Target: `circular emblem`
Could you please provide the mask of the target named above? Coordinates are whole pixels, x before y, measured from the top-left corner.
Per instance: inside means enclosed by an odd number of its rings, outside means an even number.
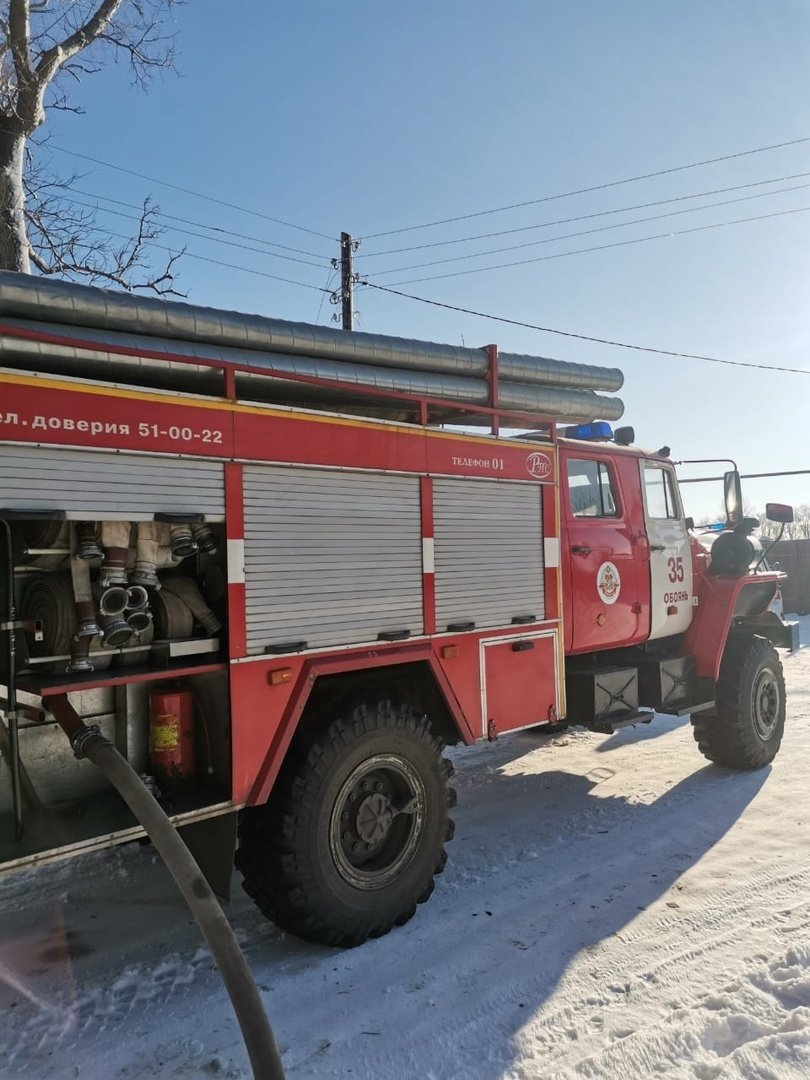
[[[619,572],[616,566],[610,562],[604,562],[599,568],[596,581],[597,589],[600,597],[605,604],[612,605],[618,600],[621,589],[621,581]]]
[[[552,462],[547,454],[540,452],[534,452],[527,456],[526,464],[528,472],[536,479],[546,479],[552,474]]]

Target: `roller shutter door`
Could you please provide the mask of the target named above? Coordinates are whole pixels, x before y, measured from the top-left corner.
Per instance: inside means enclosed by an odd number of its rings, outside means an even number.
[[[203,514],[209,519],[221,519],[224,515],[223,465],[219,462],[106,452],[0,445],[0,507],[15,510],[63,510],[71,518],[95,520],[149,520],[157,512]]]
[[[437,631],[442,632],[450,625],[472,621],[479,627],[510,625],[515,617],[533,615],[538,621],[544,617],[544,570],[541,490],[539,485],[477,480],[436,479],[434,483],[435,578]]]
[[[244,469],[246,597],[248,653],[261,653],[267,645],[304,641],[312,648],[377,640],[379,633],[408,629],[414,636],[423,632],[420,508],[418,478],[338,471],[249,466]]]

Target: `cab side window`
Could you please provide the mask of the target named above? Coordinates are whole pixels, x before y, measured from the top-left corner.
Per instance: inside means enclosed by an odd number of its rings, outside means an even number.
[[[567,473],[569,506],[574,517],[582,517],[605,518],[618,516],[617,503],[614,487],[609,468],[604,462],[588,459],[569,459]]]
[[[665,520],[678,520],[681,516],[680,506],[671,470],[653,465],[644,465],[644,483],[647,514],[650,519]]]

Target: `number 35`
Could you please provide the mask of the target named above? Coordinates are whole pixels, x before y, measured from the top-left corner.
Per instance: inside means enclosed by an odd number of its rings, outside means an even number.
[[[669,571],[668,578],[671,583],[681,583],[684,579],[683,557],[669,557],[668,564]]]

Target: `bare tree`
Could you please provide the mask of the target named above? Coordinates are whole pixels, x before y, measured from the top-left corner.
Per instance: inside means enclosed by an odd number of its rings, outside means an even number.
[[[44,124],[48,109],[79,111],[71,105],[66,86],[101,70],[106,58],[127,61],[135,85],[145,88],[153,74],[174,67],[174,36],[163,31],[165,19],[178,0],[0,0],[0,268],[30,273],[33,266],[38,272],[114,283],[125,288],[147,288],[162,294],[174,292],[174,265],[180,253],[170,254],[159,272],[149,270],[149,245],[159,234],[158,209],[146,200],[134,236],[121,242],[97,226],[94,212],[76,206],[65,197],[73,179],[59,179],[35,163],[28,140]]]
[[[795,507],[794,516],[794,522],[785,526],[784,538],[796,540],[803,539],[810,539],[810,504],[801,504]]]
[[[798,504],[794,509],[794,521],[785,525],[783,530],[781,524],[770,522],[764,523],[762,533],[769,537],[781,536],[781,538],[787,540],[810,539],[810,504]]]

